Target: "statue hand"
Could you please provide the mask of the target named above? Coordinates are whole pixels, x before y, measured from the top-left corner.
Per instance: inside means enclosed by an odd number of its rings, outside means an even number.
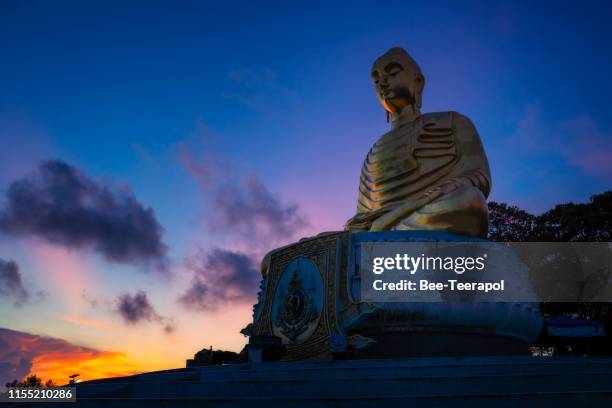
[[[368,218],[366,213],[362,213],[356,215],[347,221],[344,228],[345,230],[354,231],[366,231],[370,228],[371,222]]]
[[[371,232],[377,232],[391,229],[390,227],[397,223],[400,220],[404,218],[440,197],[451,187],[443,185],[429,191],[425,194],[416,199],[407,201],[373,221],[369,230]]]
[[[387,208],[385,208],[357,214],[348,220],[345,225],[345,230],[356,231],[368,231],[371,226],[373,221],[378,218],[383,214],[384,214],[390,210]]]

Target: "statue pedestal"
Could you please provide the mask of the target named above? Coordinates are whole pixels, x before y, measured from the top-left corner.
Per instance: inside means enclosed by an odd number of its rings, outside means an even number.
[[[445,356],[508,355],[527,354],[529,345],[538,337],[542,327],[542,320],[537,303],[470,302],[361,302],[359,254],[361,244],[375,242],[465,242],[482,240],[434,231],[394,231],[375,233],[351,233],[344,231],[323,234],[271,251],[268,267],[264,274],[258,303],[254,306],[253,335],[271,335],[279,337],[288,350],[284,360],[330,360],[342,347],[351,358],[383,358]]]

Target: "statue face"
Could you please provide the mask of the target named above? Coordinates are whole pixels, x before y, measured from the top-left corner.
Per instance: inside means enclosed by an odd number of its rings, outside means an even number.
[[[424,84],[424,80],[414,62],[400,54],[388,52],[377,60],[373,66],[371,76],[377,97],[384,108],[389,112],[399,114],[407,106],[413,106],[416,112],[420,105],[420,99]]]

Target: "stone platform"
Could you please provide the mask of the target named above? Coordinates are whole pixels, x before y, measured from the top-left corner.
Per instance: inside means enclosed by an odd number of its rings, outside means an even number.
[[[258,301],[254,308],[253,321],[248,335],[279,337],[288,350],[283,360],[332,360],[334,339],[343,339],[353,358],[396,358],[492,355],[528,355],[528,346],[536,340],[542,329],[543,320],[537,303],[511,302],[470,302],[450,301],[428,302],[367,302],[362,300],[362,287],[364,276],[373,274],[367,267],[360,264],[363,245],[424,243],[433,244],[464,243],[487,243],[483,240],[436,231],[389,231],[373,233],[353,233],[339,231],[323,233],[274,250],[266,257]],[[502,277],[517,276],[522,270],[513,262],[507,262]],[[524,292],[530,290],[528,278],[525,273],[522,279],[525,285],[517,290]],[[482,281],[496,280],[483,273]]]
[[[282,408],[291,407],[407,407],[607,407],[612,406],[612,357],[513,357],[421,358],[385,360],[356,360],[321,362],[300,362],[246,363],[181,369],[148,373],[127,377],[77,383],[77,407],[131,407],[208,407]],[[61,404],[45,403],[45,407],[50,408]]]

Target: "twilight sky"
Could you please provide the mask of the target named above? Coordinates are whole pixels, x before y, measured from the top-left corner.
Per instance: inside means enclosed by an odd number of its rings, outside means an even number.
[[[248,323],[258,284],[258,261],[267,250],[310,234],[339,228],[354,212],[360,165],[371,144],[389,127],[368,80],[372,60],[392,46],[404,46],[419,63],[426,77],[423,111],[455,110],[470,117],[478,129],[489,158],[493,180],[492,200],[509,202],[537,214],[560,202],[588,200],[589,195],[610,189],[612,180],[612,118],[609,114],[612,64],[612,7],[609,2],[336,2],[212,2],[200,1],[162,2],[4,1],[0,3],[0,328],[0,383],[33,372],[62,381],[75,371],[88,378],[176,367],[204,346],[240,351],[246,339],[238,331]]]

